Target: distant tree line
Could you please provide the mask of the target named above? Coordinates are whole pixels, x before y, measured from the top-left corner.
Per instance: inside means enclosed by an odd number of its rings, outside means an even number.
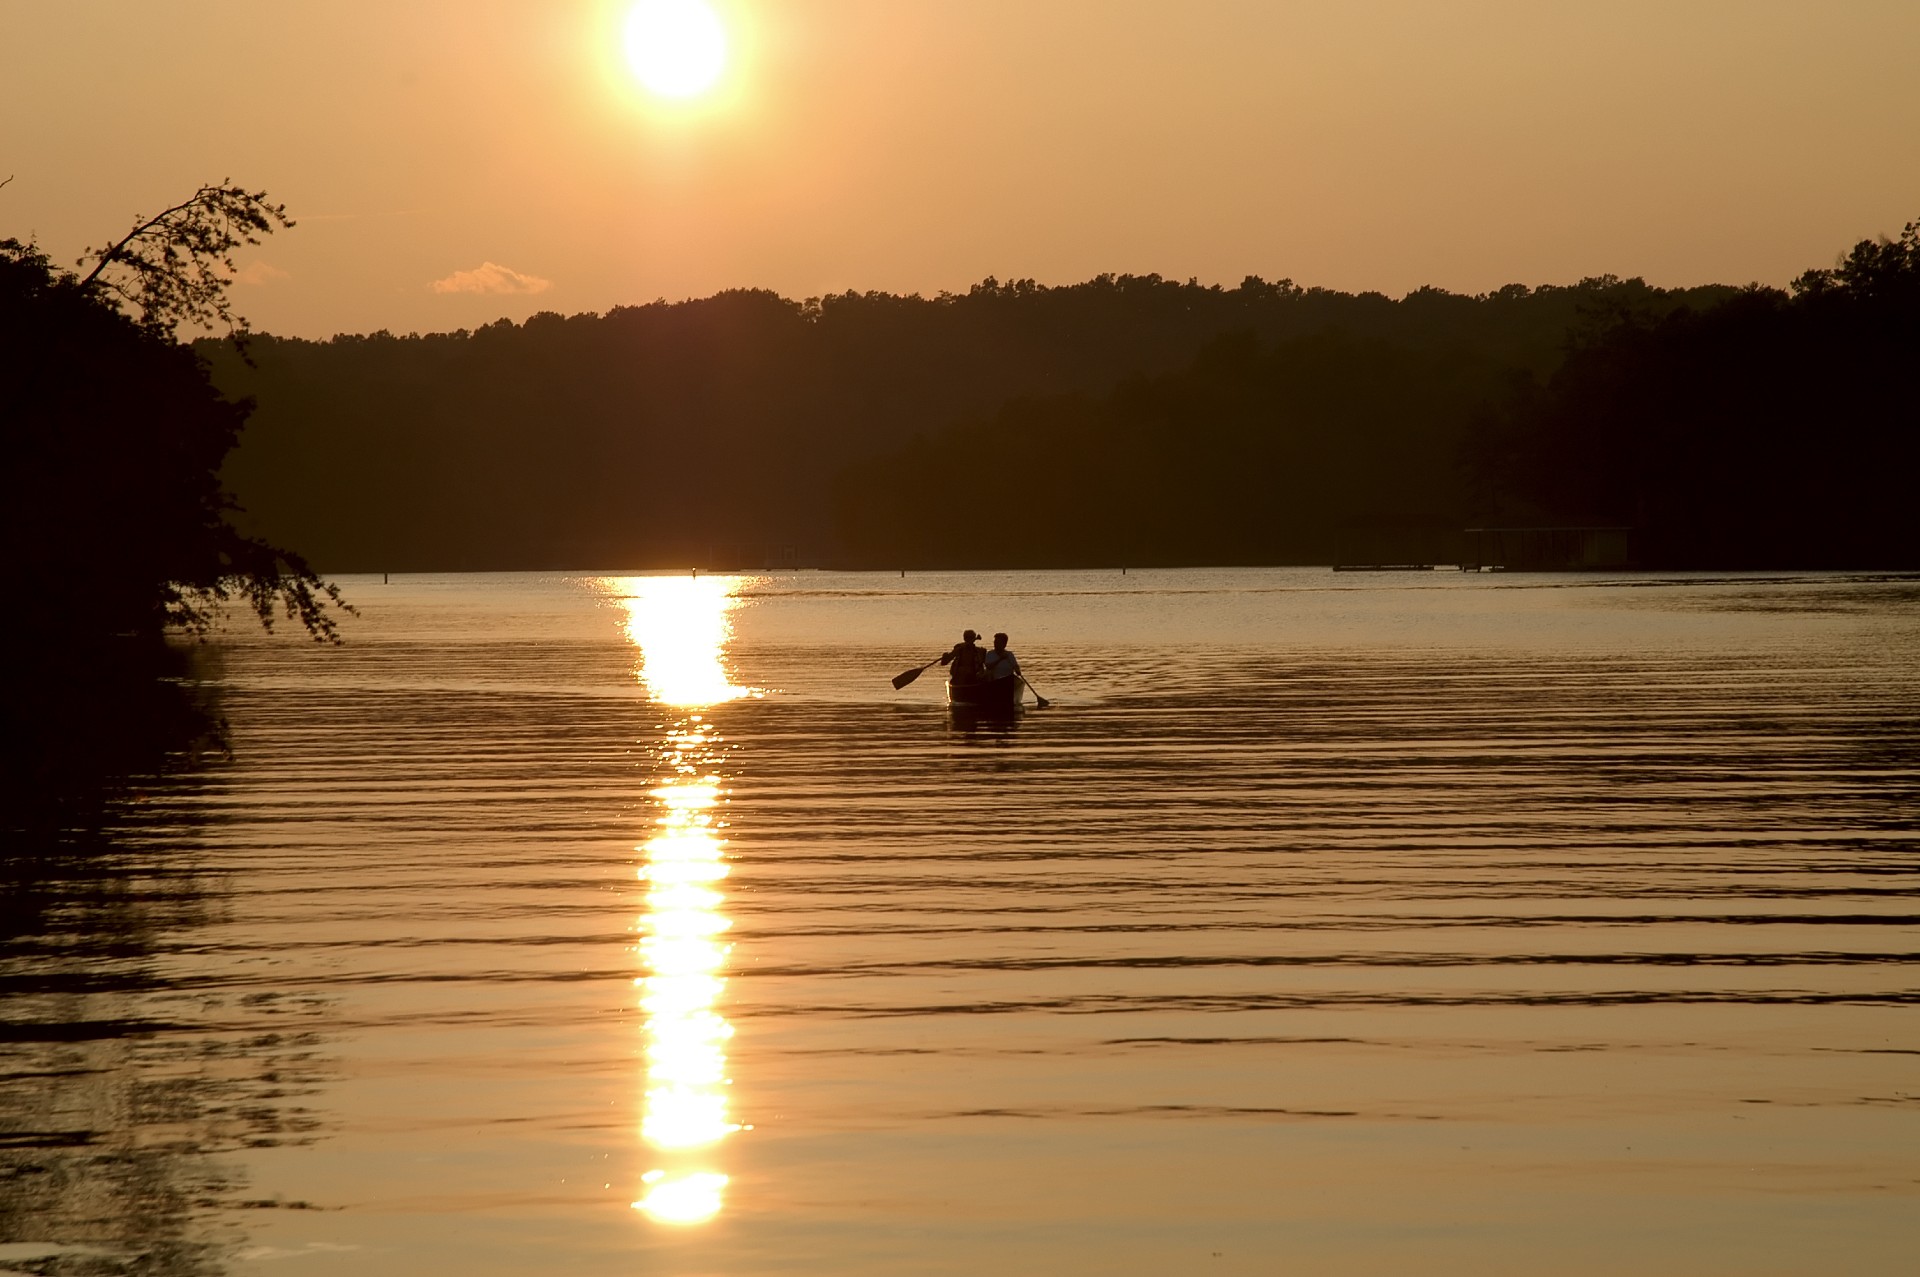
[[[1471,414],[1515,376],[1546,376],[1561,362],[1569,333],[1612,313],[1654,316],[1716,304],[1736,290],[1716,287],[1671,292],[1610,278],[1469,297],[1426,288],[1398,300],[1249,278],[1233,289],[1145,276],[1104,276],[1066,288],[988,279],[965,293],[930,297],[851,293],[797,302],[757,290],[566,317],[550,313],[450,334],[343,336],[321,342],[256,336],[250,367],[216,342],[204,345],[221,386],[260,405],[226,475],[262,534],[301,546],[328,571],[432,569],[857,564],[1323,561],[1354,529],[1459,527],[1467,486],[1455,457]]]
[[[1758,287],[1662,292],[1635,280],[1598,279],[1548,297],[1513,289],[1474,299],[1417,293],[1403,301],[1400,326],[1339,324],[1269,342],[1250,330],[1214,340],[1186,369],[1128,380],[1103,394],[1025,398],[848,467],[837,491],[844,547],[860,563],[1155,564],[1460,562],[1466,525],[1625,527],[1637,567],[1920,567],[1910,491],[1920,454],[1914,351],[1920,351],[1920,245],[1910,224],[1897,241],[1861,242],[1834,269],[1809,271],[1788,292]],[[1489,342],[1502,311],[1539,322],[1531,344]],[[1442,340],[1403,321],[1422,308],[1451,318]]]
[[[1267,344],[1248,331],[1215,338],[1184,370],[1128,380],[1105,394],[1016,398],[979,423],[961,423],[845,469],[836,492],[842,542],[855,562],[949,566],[1256,564],[1427,559],[1460,527],[1467,491],[1455,456],[1481,407],[1499,391],[1510,366],[1470,344],[1420,346],[1333,329]]]
[[[1526,379],[1493,411],[1469,443],[1468,458],[1486,516],[1514,522],[1611,523],[1633,527],[1637,559],[1644,567],[1920,567],[1920,528],[1914,517],[1913,485],[1920,453],[1920,221],[1892,241],[1861,241],[1832,269],[1807,271],[1786,291],[1749,287],[1711,307],[1686,307],[1662,316],[1633,311],[1575,339],[1567,359],[1545,379]]]
[[[226,474],[269,538],[299,544],[331,570],[835,564],[879,567],[1457,560],[1464,526],[1482,524],[1630,526],[1644,566],[1905,566],[1920,557],[1892,487],[1912,468],[1913,228],[1896,241],[1861,243],[1835,269],[1809,272],[1788,291],[1718,286],[1668,291],[1614,276],[1468,297],[1425,288],[1397,300],[1248,278],[1234,289],[1123,275],[1058,288],[988,279],[962,295],[846,294],[797,302],[755,290],[444,334],[253,340],[253,367],[209,343],[219,385],[261,405]]]

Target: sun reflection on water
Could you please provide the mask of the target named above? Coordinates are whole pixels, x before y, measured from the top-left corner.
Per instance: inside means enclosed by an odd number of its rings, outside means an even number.
[[[719,1213],[727,1177],[687,1154],[707,1149],[740,1128],[731,1118],[726,1046],[734,1030],[718,1009],[725,986],[724,970],[730,950],[721,884],[728,874],[715,808],[721,800],[718,776],[689,776],[654,789],[660,831],[641,848],[646,860],[639,872],[647,886],[640,952],[646,973],[638,982],[645,1021],[646,1082],[640,1136],[651,1152],[676,1164],[651,1168],[643,1179],[646,1188],[637,1207],[661,1223],[701,1223]],[[669,735],[679,745],[695,738],[713,739],[695,715],[687,727]],[[676,764],[693,772],[690,761]]]
[[[642,662],[637,674],[654,701],[677,707],[700,708],[755,694],[752,689],[733,684],[725,663],[725,648],[732,635],[731,614],[743,603],[738,593],[748,578],[725,576],[602,577],[598,588],[616,600],[625,612],[624,626],[629,640],[640,650]]]
[[[726,898],[724,742],[702,713],[684,713],[663,726],[655,751],[665,775],[652,793],[655,833],[639,847],[645,911],[639,922],[642,975],[636,979],[644,1022],[645,1081],[639,1135],[650,1163],[635,1208],[657,1223],[688,1226],[710,1221],[722,1211],[728,1176],[716,1165],[715,1146],[742,1127],[732,1119],[727,1047],[734,1030],[721,1011],[730,951]],[[724,656],[742,578],[605,578],[598,586],[623,607],[626,634],[639,650],[638,676],[654,702],[686,712],[755,694],[731,682]]]

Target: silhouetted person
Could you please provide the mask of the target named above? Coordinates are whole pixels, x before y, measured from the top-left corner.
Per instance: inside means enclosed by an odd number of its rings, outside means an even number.
[[[940,664],[950,666],[950,682],[963,684],[983,681],[985,677],[985,652],[977,646],[978,634],[969,628],[964,632],[962,640],[954,646],[952,650],[941,658]]]
[[[988,679],[995,680],[1020,677],[1021,670],[1016,656],[1008,647],[1008,635],[1002,632],[993,635],[993,648],[983,654],[983,666]]]

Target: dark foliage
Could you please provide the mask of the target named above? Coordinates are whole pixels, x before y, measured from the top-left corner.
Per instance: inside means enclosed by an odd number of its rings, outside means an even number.
[[[5,386],[4,449],[8,462],[8,499],[0,505],[0,542],[12,582],[13,635],[29,642],[80,641],[129,634],[156,635],[170,625],[203,630],[218,604],[238,596],[268,625],[281,611],[322,639],[335,636],[327,602],[338,597],[299,556],[238,532],[227,518],[234,505],[220,484],[219,469],[240,435],[251,405],[222,397],[193,350],[120,313],[93,287],[53,268],[33,246],[0,240],[0,384]]]
[[[1352,315],[1360,324],[1332,324],[1269,344],[1252,329],[1218,339],[1182,372],[1130,380],[1106,395],[1029,398],[850,467],[838,491],[842,542],[853,561],[870,564],[1002,565],[1455,562],[1475,486],[1460,460],[1474,422],[1514,381],[1553,366],[1571,339],[1624,322],[1652,322],[1690,304],[1712,304],[1735,290],[1660,291],[1637,281],[1602,276],[1568,290],[1505,289],[1484,298],[1464,298],[1427,289]]]
[[[960,296],[852,294],[795,302],[757,291],[427,336],[380,333],[315,342],[257,338],[254,368],[219,350],[217,380],[263,405],[227,472],[271,538],[296,540],[335,570],[701,566],[1455,561],[1468,523],[1630,524],[1647,565],[1848,565],[1907,560],[1889,489],[1912,458],[1900,378],[1910,362],[1909,237],[1857,247],[1835,270],[1808,273],[1790,296],[1761,289],[1662,290],[1614,277],[1469,297],[1423,288],[1399,300],[1248,279],[1234,289],[1119,275],[1059,289],[989,280]]]
[[[1476,438],[1472,453],[1484,483],[1482,512],[1496,521],[1631,525],[1644,566],[1751,567],[1920,567],[1920,536],[1912,519],[1911,479],[1920,460],[1920,400],[1916,400],[1915,351],[1920,349],[1920,222],[1894,241],[1860,243],[1833,269],[1802,275],[1792,295],[1752,288],[1714,308],[1686,308],[1658,320],[1629,315],[1589,335],[1543,385],[1524,387]]]
[[[201,187],[194,195],[150,218],[138,217],[130,231],[114,244],[89,251],[78,265],[93,265],[80,284],[98,287],[133,308],[141,325],[160,335],[171,335],[179,325],[224,326],[232,338],[244,337],[247,322],[233,313],[227,295],[235,270],[232,253],[239,246],[259,244],[259,235],[294,226],[283,205],[270,203],[265,192],[249,192],[227,180]]]
[[[1464,492],[1454,455],[1476,408],[1500,387],[1503,366],[1479,351],[1413,348],[1332,331],[1264,346],[1249,332],[1216,340],[1181,373],[1127,382],[1106,396],[1015,400],[982,426],[964,425],[849,470],[840,493],[845,541],[857,561],[939,565],[1039,566],[1058,563],[1164,565],[1439,559],[1459,529]]]
[[[1667,307],[1729,291],[1664,294],[1612,279],[1533,291],[1517,285],[1478,299],[1424,289],[1400,301],[1249,279],[1233,290],[1148,277],[1107,276],[1061,289],[988,280],[962,295],[847,294],[796,303],[765,292],[730,292],[700,301],[619,308],[604,316],[543,314],[457,334],[341,336],[326,343],[255,337],[252,368],[212,348],[222,386],[257,398],[262,407],[230,465],[229,480],[270,537],[297,542],[330,570],[623,567],[845,562],[912,563],[930,539],[910,523],[889,527],[886,509],[926,510],[941,501],[941,477],[923,464],[875,462],[960,423],[984,421],[1015,399],[1005,419],[1054,484],[1089,489],[1125,457],[1145,455],[1129,447],[1069,450],[1047,439],[1046,404],[1081,405],[1122,383],[1175,373],[1222,334],[1248,333],[1263,347],[1338,328],[1358,347],[1423,365],[1459,351],[1472,378],[1483,365],[1550,368],[1584,310],[1616,294]],[[851,465],[886,489],[835,517],[836,476]],[[1338,409],[1322,405],[1296,415],[1304,428],[1343,429]],[[1059,563],[1068,543],[1050,536],[1020,550]],[[1297,369],[1285,375],[1333,397],[1332,375]],[[1099,542],[1106,530],[1066,518],[1072,537]],[[1236,557],[1277,552],[1271,531]],[[323,491],[312,480],[321,473],[343,481]],[[1356,382],[1370,376],[1342,354]]]
[[[159,768],[171,752],[219,743],[220,725],[196,692],[187,655],[166,646],[168,631],[204,632],[223,603],[243,600],[267,626],[284,614],[319,639],[333,639],[339,595],[297,555],[237,530],[218,474],[251,409],[218,393],[197,354],[171,336],[174,324],[226,317],[223,277],[201,271],[206,253],[223,253],[243,238],[260,195],[211,187],[96,256],[101,266],[85,279],[58,269],[33,245],[0,240],[0,448],[6,459],[5,499],[0,502],[0,550],[10,610],[0,649],[12,690],[0,702],[6,766],[0,795],[9,852],[24,838],[43,842],[87,825],[119,778]],[[140,310],[136,319],[118,308],[129,295]]]

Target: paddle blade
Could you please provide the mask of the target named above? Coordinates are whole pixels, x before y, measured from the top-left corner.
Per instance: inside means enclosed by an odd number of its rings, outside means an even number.
[[[903,688],[916,680],[927,667],[916,667],[905,671],[893,677],[891,681],[893,686],[896,690]]]

